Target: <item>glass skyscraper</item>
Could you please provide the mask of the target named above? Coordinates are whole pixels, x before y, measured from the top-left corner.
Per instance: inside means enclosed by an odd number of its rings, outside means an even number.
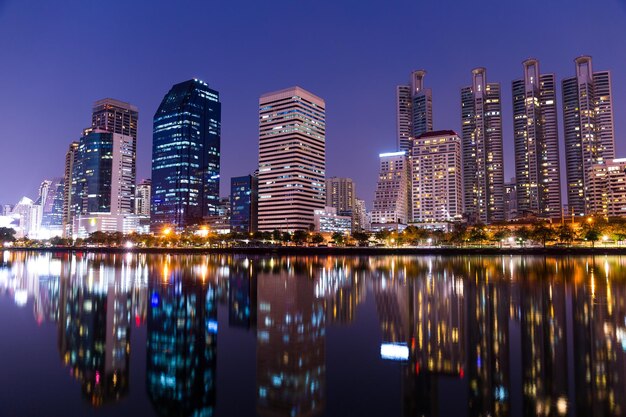
[[[151,220],[153,231],[168,226],[179,228],[201,223],[205,217],[217,214],[217,207],[219,199],[220,143],[221,105],[218,92],[209,88],[204,81],[193,79],[173,86],[163,99],[154,117],[153,128]]]
[[[238,232],[251,233],[257,231],[258,215],[257,204],[258,206],[258,181],[257,177],[250,175],[231,178],[231,212],[230,223],[231,231]]]

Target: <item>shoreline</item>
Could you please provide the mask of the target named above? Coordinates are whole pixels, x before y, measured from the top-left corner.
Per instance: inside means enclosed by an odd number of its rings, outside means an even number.
[[[150,254],[195,254],[199,255],[214,254],[238,254],[267,255],[332,256],[339,255],[346,256],[414,255],[429,256],[490,255],[541,255],[560,256],[583,255],[626,255],[626,247],[559,247],[549,246],[545,248],[541,247],[509,248],[483,247],[421,247],[399,248],[365,247],[318,247],[287,246],[283,247],[240,247],[218,248],[156,248],[94,247],[82,247],[78,248],[70,247],[17,247],[3,248],[7,251],[32,252],[61,252],[68,253],[77,252],[114,254],[125,253]]]

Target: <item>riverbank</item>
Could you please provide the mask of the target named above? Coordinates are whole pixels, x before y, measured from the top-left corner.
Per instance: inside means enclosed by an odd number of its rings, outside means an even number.
[[[5,248],[5,250],[16,251],[54,252],[121,253],[162,254],[235,254],[268,255],[314,256],[337,255],[347,256],[394,255],[417,255],[421,256],[432,255],[450,256],[471,255],[542,255],[559,256],[582,255],[626,255],[626,247],[565,247],[559,246],[537,247],[506,247],[502,248],[492,247],[406,247],[398,248],[376,247],[313,247],[293,246],[271,247],[246,247],[208,248],[165,248],[155,247],[151,248],[101,247],[52,247],[17,247]]]

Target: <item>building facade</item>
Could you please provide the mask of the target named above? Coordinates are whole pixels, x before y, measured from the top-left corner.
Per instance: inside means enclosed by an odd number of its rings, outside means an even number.
[[[607,217],[622,216],[626,216],[626,158],[607,160],[604,163],[592,165],[588,174],[589,184],[587,191],[589,202],[588,208],[592,214]]]
[[[576,216],[592,214],[592,210],[596,203],[592,201],[588,193],[589,181],[588,176],[593,166],[615,158],[614,130],[611,85],[611,76],[609,71],[593,72],[591,56],[583,56],[575,59],[576,76],[562,80],[564,138],[568,201],[569,213]]]
[[[461,139],[454,131],[436,131],[422,134],[413,140],[411,160],[411,221],[420,223],[429,222],[439,222],[461,220],[463,212],[463,191]]]
[[[259,231],[281,230],[286,231],[309,230],[314,221],[314,210],[324,208],[326,199],[325,192],[325,104],[324,100],[299,87],[293,87],[265,94],[259,99]]]
[[[136,185],[135,204],[135,214],[146,216],[150,216],[150,208],[151,188],[152,188],[150,179],[145,179],[140,182]]]
[[[79,142],[72,142],[70,145],[65,158],[64,184],[63,199],[63,217],[62,224],[64,237],[68,238],[72,236],[72,223],[73,215],[71,202],[74,166],[78,152]]]
[[[151,223],[152,231],[159,231],[167,226],[179,229],[202,223],[204,218],[217,214],[217,207],[219,196],[221,105],[218,92],[208,87],[206,83],[197,79],[192,79],[173,86],[165,96],[154,116],[153,127]]]
[[[136,170],[135,139],[131,136],[113,133],[99,129],[92,130],[88,129],[80,140],[73,165],[70,206],[70,215],[72,219],[72,237],[85,237],[90,233],[97,231],[123,232],[124,217],[134,215],[135,183],[135,178],[133,174]]]
[[[372,228],[376,224],[406,224],[409,217],[409,193],[410,183],[409,179],[410,175],[409,161],[408,157],[404,151],[385,153],[379,155],[380,161],[380,166],[379,175],[371,217]]]
[[[397,102],[397,126],[398,150],[407,152],[408,155],[411,150],[411,139],[433,130],[432,101],[432,90],[424,87],[424,78],[426,71],[422,70],[412,71],[410,84],[397,86],[396,96]]]
[[[525,215],[530,214],[545,218],[560,218],[562,205],[561,196],[559,158],[559,149],[556,102],[556,79],[554,74],[541,74],[538,60],[529,59],[523,62],[524,78],[512,82],[515,161],[515,172],[517,184],[517,198],[518,210]]]
[[[500,83],[487,83],[486,68],[477,68],[472,71],[472,85],[461,89],[462,148],[463,152],[464,206],[465,215],[471,223],[490,223],[504,220],[504,185],[502,125]]]
[[[249,233],[255,233],[258,229],[258,177],[251,175],[231,178],[231,186],[230,203],[231,207],[230,228],[232,232]]]
[[[352,216],[346,216],[340,215],[334,207],[326,207],[325,209],[315,210],[314,215],[315,232],[328,233],[352,233]]]

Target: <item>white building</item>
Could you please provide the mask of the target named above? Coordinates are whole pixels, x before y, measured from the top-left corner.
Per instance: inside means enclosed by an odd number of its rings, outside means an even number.
[[[411,164],[412,222],[442,222],[462,219],[463,211],[463,195],[462,158],[461,138],[453,131],[446,130],[425,133],[413,140]]]
[[[277,229],[285,231],[307,230],[314,221],[314,210],[325,208],[325,104],[324,100],[299,87],[290,88],[265,94],[259,99],[259,182],[258,227],[260,231],[271,231]]]
[[[314,219],[315,231],[325,233],[333,233],[337,232],[342,233],[350,233],[352,226],[352,216],[342,216],[337,214],[337,210],[333,207],[325,207],[325,209],[314,211]]]
[[[380,168],[379,175],[371,217],[372,228],[375,228],[377,224],[406,224],[409,218],[408,214],[409,196],[409,159],[404,151],[399,152],[385,153],[379,155],[380,159]]]
[[[586,205],[589,209],[589,214],[607,216],[605,217],[622,216],[626,216],[626,158],[608,160],[606,163],[592,165],[588,174],[589,182],[586,195],[587,199]]]
[[[151,180],[146,179],[137,184],[136,188],[135,201],[135,214],[147,216],[150,216],[150,209],[151,187]]]

